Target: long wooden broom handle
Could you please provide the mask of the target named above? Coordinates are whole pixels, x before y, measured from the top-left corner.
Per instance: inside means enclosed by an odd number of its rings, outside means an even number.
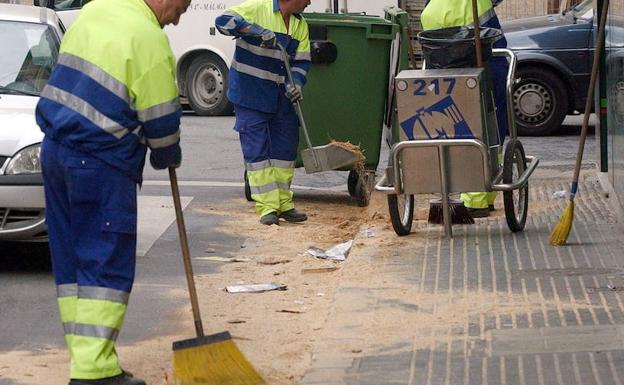
[[[586,139],[587,138],[589,121],[594,95],[594,91],[598,76],[600,61],[604,44],[605,28],[609,4],[609,0],[604,0],[603,6],[599,22],[599,27],[597,41],[597,45],[595,49],[593,61],[589,88],[585,106],[584,116],[582,126],[581,135],[579,143],[573,180],[573,190],[578,183]],[[576,190],[570,193],[575,194]]]
[[[472,4],[473,18],[474,26],[475,42],[477,61],[477,67],[481,68],[484,66],[483,61],[482,48],[480,36],[480,25],[477,0],[472,0]]]
[[[191,303],[196,332],[198,337],[203,337],[204,335],[197,295],[194,279],[188,242],[182,210],[180,196],[176,173],[174,166],[168,168],[177,224],[179,236],[185,271],[188,287]]]

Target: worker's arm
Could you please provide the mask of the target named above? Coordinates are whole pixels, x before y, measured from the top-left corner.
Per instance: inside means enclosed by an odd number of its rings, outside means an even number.
[[[138,117],[142,125],[147,144],[151,150],[150,161],[153,167],[157,169],[180,166],[181,161],[180,134],[180,125],[182,110],[179,102],[174,70],[175,66],[171,59],[167,59],[153,67],[136,81],[131,87],[131,91],[134,96]]]
[[[229,10],[216,18],[215,23],[217,29],[224,35],[237,37],[248,36],[252,36],[261,38],[264,45],[272,47],[275,46],[276,37],[274,32],[258,25],[249,22],[242,16],[235,12]]]
[[[293,78],[296,85],[303,87],[307,81],[307,74],[311,66],[310,42],[309,37],[309,30],[304,18],[302,21],[293,32],[293,38],[299,41],[292,66]]]

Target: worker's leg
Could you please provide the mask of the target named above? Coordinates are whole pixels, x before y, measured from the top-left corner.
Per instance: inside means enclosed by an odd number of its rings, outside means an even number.
[[[278,110],[270,122],[270,157],[279,189],[279,212],[282,213],[294,209],[293,194],[290,187],[294,174],[294,168],[299,142],[299,123],[298,118],[291,103],[285,96],[281,95]]]
[[[48,228],[49,244],[53,270],[57,292],[57,299],[61,320],[65,334],[66,343],[71,354],[71,341],[72,337],[71,326],[75,323],[77,295],[77,274],[78,262],[72,246],[72,241],[70,236],[69,201],[68,181],[66,177],[65,168],[59,157],[59,145],[46,138],[43,142],[41,152],[42,173],[43,177],[46,203],[46,220]]]
[[[495,57],[491,59],[489,67],[492,75],[494,101],[495,100],[497,122],[500,141],[501,146],[503,144],[505,138],[508,133],[507,94],[506,88],[507,74],[509,65],[506,59],[501,57]]]
[[[115,342],[123,322],[135,272],[137,209],[135,182],[126,175],[91,156],[68,149],[63,148],[63,164],[66,169],[69,194],[71,232],[66,234],[66,239],[71,239],[74,251],[80,261],[77,273],[77,297],[75,322],[71,327],[72,336],[71,351],[71,379],[97,379],[115,376],[122,373],[115,349]]]
[[[261,217],[274,212],[279,212],[280,204],[279,189],[269,155],[270,149],[269,121],[273,115],[235,105],[236,113],[236,123],[235,130],[239,132],[240,140],[252,198],[256,203],[256,211]]]

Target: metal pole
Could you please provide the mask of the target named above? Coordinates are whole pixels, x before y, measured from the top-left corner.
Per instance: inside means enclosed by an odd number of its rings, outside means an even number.
[[[452,238],[452,223],[450,209],[449,198],[448,179],[446,163],[446,147],[442,146],[438,146],[438,151],[440,167],[440,179],[442,192],[443,216],[445,235],[448,238]]]

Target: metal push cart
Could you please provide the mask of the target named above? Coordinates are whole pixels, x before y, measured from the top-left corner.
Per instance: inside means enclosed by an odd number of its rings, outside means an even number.
[[[449,200],[449,194],[470,191],[503,191],[505,215],[509,229],[513,232],[523,231],[528,211],[528,179],[539,163],[539,159],[525,155],[523,147],[517,136],[511,94],[516,65],[516,57],[512,51],[505,49],[493,49],[493,55],[507,57],[510,63],[507,78],[507,112],[510,136],[502,152],[503,142],[498,134],[494,104],[484,68],[464,68],[402,71],[395,79],[399,128],[398,141],[391,147],[389,164],[385,174],[374,188],[388,194],[389,211],[394,230],[399,235],[407,235],[411,230],[414,207],[414,194],[441,193],[444,218],[445,235],[452,238],[452,227]]]

